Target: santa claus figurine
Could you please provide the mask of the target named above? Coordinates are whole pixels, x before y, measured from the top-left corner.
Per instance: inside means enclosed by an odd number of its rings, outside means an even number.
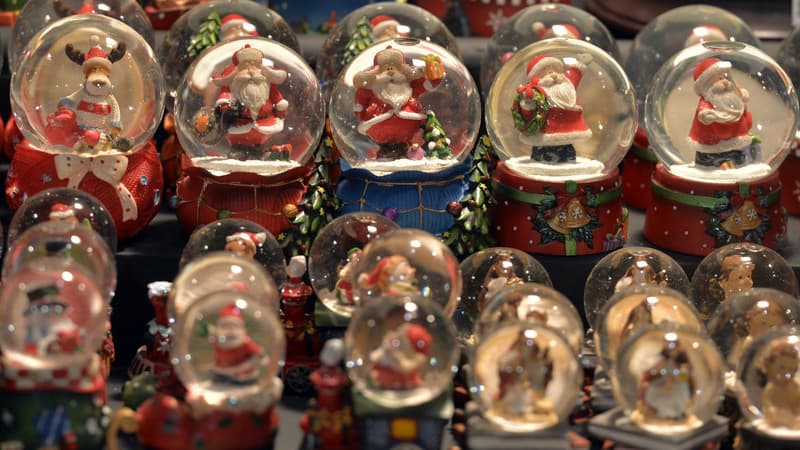
[[[221,19],[220,26],[220,41],[225,42],[241,37],[258,36],[256,28],[251,22],[244,17],[238,14],[233,13],[227,15]]]
[[[727,41],[728,37],[725,32],[716,26],[708,24],[702,24],[693,28],[691,32],[684,42],[683,48],[687,48],[694,45],[706,42],[717,41]]]
[[[661,351],[661,359],[650,368],[644,372],[639,389],[639,399],[636,413],[642,421],[689,421],[692,417],[691,407],[694,399],[694,377],[687,353],[678,341],[666,341]]]
[[[581,33],[576,27],[570,24],[554,24],[548,28],[543,22],[536,21],[531,25],[532,29],[536,34],[537,40],[542,40],[551,38],[562,37],[577,39],[581,39]]]
[[[228,156],[233,159],[243,160],[252,159],[289,160],[291,156],[291,149],[289,145],[272,145],[270,151],[266,151],[265,144],[270,138],[284,129],[284,120],[287,114],[289,105],[282,95],[278,88],[287,78],[287,72],[264,63],[264,55],[259,49],[246,45],[232,55],[232,63],[220,74],[213,78],[213,83],[221,89],[214,106],[214,116],[224,131],[225,138],[231,146]],[[195,117],[195,130],[202,135],[207,130],[209,117]]]
[[[389,160],[408,157],[412,140],[426,120],[426,113],[419,98],[422,94],[437,87],[445,75],[440,62],[435,58],[428,59],[424,70],[406,63],[404,53],[397,49],[388,47],[375,54],[373,66],[354,75],[352,84],[356,87],[354,113],[361,122],[358,127],[358,132],[367,136],[381,147],[376,152],[377,158]]]
[[[372,18],[369,23],[373,42],[379,42],[407,36],[407,33],[400,32],[401,26],[397,20],[390,16],[386,15],[377,15]]]
[[[50,221],[60,221],[74,223],[79,223],[79,222],[72,207],[68,205],[61,203],[56,203],[51,206],[50,212],[48,217]]]
[[[584,120],[582,107],[578,104],[576,91],[581,79],[585,65],[576,58],[561,59],[547,55],[540,55],[531,59],[527,66],[527,83],[518,87],[512,108],[515,126],[522,134],[521,141],[532,146],[531,160],[550,164],[572,162],[576,162],[576,153],[573,143],[590,139],[593,135]]]
[[[238,385],[249,384],[256,381],[258,375],[259,361],[262,349],[259,345],[252,341],[247,332],[241,310],[233,304],[224,306],[221,310],[213,331],[209,339],[214,351],[214,361],[210,371],[213,375],[215,382],[234,384]]]
[[[731,77],[730,70],[732,66],[729,62],[714,58],[708,58],[697,64],[693,74],[695,92],[700,98],[688,137],[691,149],[695,151],[695,165],[710,168],[732,169],[759,158],[758,152],[757,139],[749,134],[752,123],[751,113],[747,111],[746,104],[750,97],[747,91],[738,87]]]
[[[369,359],[372,364],[371,375],[373,382],[382,389],[413,389],[421,386],[422,380],[420,370],[426,363],[432,344],[432,338],[429,332],[421,325],[409,323],[404,323],[396,329],[388,332],[384,337],[380,347],[370,353]]]
[[[401,255],[391,255],[380,260],[373,270],[368,273],[361,273],[358,278],[358,284],[361,289],[378,289],[382,295],[416,294],[419,293],[416,277],[416,269],[410,265],[407,259]]]
[[[257,233],[242,231],[238,231],[226,237],[226,243],[224,250],[250,259],[254,258],[258,247],[264,243],[266,239],[266,233],[263,232]]]

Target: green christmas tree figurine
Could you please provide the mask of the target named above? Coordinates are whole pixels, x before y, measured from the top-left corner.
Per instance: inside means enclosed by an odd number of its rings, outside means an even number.
[[[436,117],[434,111],[427,111],[427,117],[426,122],[423,126],[423,137],[425,141],[423,145],[425,156],[429,158],[450,159],[454,156],[450,147],[450,141],[440,123]]]
[[[372,34],[372,30],[367,16],[364,16],[360,19],[359,19],[348,43],[345,49],[343,60],[345,66],[349,63],[362,51],[373,43]]]
[[[190,45],[187,49],[187,55],[190,60],[194,59],[206,49],[215,45],[218,41],[221,25],[221,18],[218,12],[213,11],[201,25],[197,34],[192,36]]]

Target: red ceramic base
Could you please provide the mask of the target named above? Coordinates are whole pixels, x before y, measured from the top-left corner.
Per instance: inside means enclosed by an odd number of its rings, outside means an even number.
[[[688,254],[704,256],[717,248],[730,243],[746,241],[774,247],[786,232],[786,211],[780,206],[781,183],[777,172],[758,180],[745,183],[704,183],[675,176],[659,164],[654,173],[651,185],[652,202],[647,211],[644,229],[645,239],[662,248]]]
[[[177,185],[176,192],[179,199],[175,212],[183,229],[189,233],[199,227],[225,217],[241,218],[253,221],[263,226],[276,236],[290,227],[289,220],[284,213],[284,209],[289,205],[293,207],[299,203],[306,189],[306,179],[310,171],[309,167],[299,167],[277,175],[268,177],[249,173],[234,173],[222,176],[215,176],[203,169],[192,165],[188,158],[184,158],[183,177]]]
[[[639,209],[647,209],[651,201],[650,182],[654,170],[656,165],[656,159],[651,150],[634,146],[629,151],[623,160],[622,173],[622,197],[625,205]]]
[[[14,153],[16,146],[24,140],[24,137],[19,129],[16,125],[14,117],[12,115],[5,124],[4,129],[4,135],[2,139],[3,145],[3,152],[9,160],[13,159]]]
[[[779,171],[781,183],[783,187],[781,199],[781,203],[790,215],[800,216],[800,156],[795,148],[789,155],[780,167]]]
[[[467,17],[468,24],[471,32],[474,36],[490,37],[495,33],[500,26],[512,16],[526,7],[529,6],[542,3],[555,3],[570,4],[571,0],[527,0],[514,2],[506,0],[462,0],[461,3]]]
[[[499,245],[516,248],[530,253],[564,255],[570,256],[601,253],[621,247],[625,244],[627,215],[622,205],[620,179],[616,169],[611,173],[589,181],[581,182],[553,182],[527,178],[513,172],[501,161],[494,173],[492,181],[496,203],[490,212],[494,235]]]
[[[78,189],[93,195],[106,207],[114,219],[119,239],[129,238],[140,232],[160,209],[163,184],[162,168],[157,151],[152,141],[136,152],[117,156],[95,156],[72,154],[56,155],[38,150],[27,141],[22,141],[16,148],[6,180],[6,196],[9,207],[14,211],[28,198],[43,190],[58,187],[68,187]]]

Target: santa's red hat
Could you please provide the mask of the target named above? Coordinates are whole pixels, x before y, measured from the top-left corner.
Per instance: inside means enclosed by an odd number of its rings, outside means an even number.
[[[713,83],[718,79],[728,73],[732,66],[730,62],[721,60],[717,58],[709,58],[702,61],[696,66],[693,74],[694,80],[694,90],[697,95],[702,96]]]
[[[257,36],[257,32],[255,27],[249,20],[242,16],[238,14],[233,13],[225,16],[221,21],[221,27],[220,29],[223,34],[227,31],[236,26],[241,26],[243,30],[253,36]]]
[[[266,233],[264,232],[255,233],[253,232],[240,231],[230,235],[226,237],[226,242],[230,242],[239,240],[244,242],[250,245],[255,248],[256,246],[264,243],[266,239]]]
[[[372,271],[369,274],[363,273],[359,276],[359,284],[365,288],[370,288],[377,285],[382,284],[385,278],[402,262],[408,262],[405,257],[398,255],[391,255],[380,260]]]
[[[406,335],[411,345],[416,352],[425,355],[429,355],[432,342],[432,337],[424,326],[416,324],[408,324],[406,331]]]
[[[724,41],[728,40],[727,34],[718,27],[713,25],[706,24],[702,24],[693,28],[691,32],[684,43],[684,48],[701,43],[713,41]]]
[[[560,73],[564,73],[564,65],[561,59],[545,55],[540,55],[531,59],[527,66],[527,79],[529,80],[536,76],[542,75],[548,71],[553,70]]]
[[[369,24],[373,35],[379,35],[389,28],[395,28],[395,29],[399,26],[399,22],[395,19],[387,15],[377,15],[371,19]]]
[[[56,219],[66,219],[75,216],[74,210],[71,206],[61,203],[57,203],[52,205],[50,210],[49,217],[51,220]]]
[[[581,38],[581,34],[577,28],[570,24],[555,24],[549,27],[547,27],[543,22],[534,22],[532,26],[533,31],[535,32],[538,40],[548,39],[546,38],[565,37],[579,39]]]
[[[84,72],[97,67],[101,67],[109,71],[111,71],[112,64],[107,55],[100,45],[93,46],[85,55],[82,68]]]
[[[237,66],[243,62],[257,62],[261,63],[265,55],[259,49],[252,47],[248,44],[241,49],[235,52],[232,58],[232,63]]]
[[[95,14],[96,10],[92,1],[89,1],[89,2],[82,4],[82,6],[77,10],[77,14]]]
[[[242,313],[240,309],[234,304],[229,304],[221,308],[217,322],[218,326],[222,324],[228,323],[235,324],[244,324]]]

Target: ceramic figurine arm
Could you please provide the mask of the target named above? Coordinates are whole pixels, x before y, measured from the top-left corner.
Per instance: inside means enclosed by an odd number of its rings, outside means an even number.
[[[109,104],[111,108],[111,120],[109,124],[111,128],[110,134],[113,138],[117,138],[120,133],[122,128],[119,105],[116,99],[113,95],[109,95],[108,100]]]
[[[60,99],[58,103],[58,109],[60,110],[64,108],[68,108],[74,111],[79,101],[79,99],[82,93],[82,89],[79,89],[71,94]]]
[[[270,101],[274,106],[274,115],[279,118],[284,118],[286,117],[289,104],[288,102],[282,95],[275,85],[270,86]]]

